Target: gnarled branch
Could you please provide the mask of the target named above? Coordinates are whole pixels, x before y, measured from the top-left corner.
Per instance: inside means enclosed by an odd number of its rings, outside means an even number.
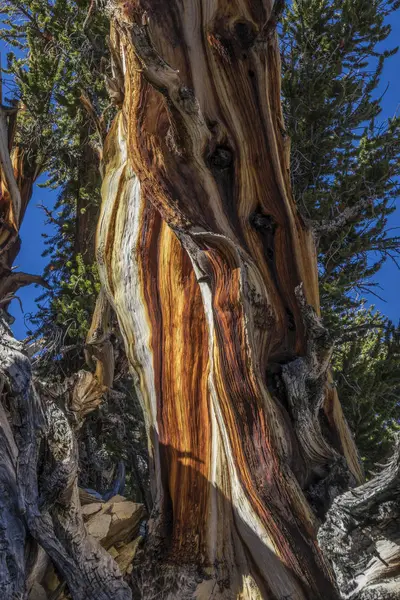
[[[42,546],[66,581],[74,600],[130,600],[131,594],[111,556],[92,538],[86,532],[81,512],[77,482],[77,451],[75,437],[65,415],[52,401],[42,399],[33,383],[29,358],[22,353],[23,346],[13,338],[3,316],[1,316],[0,325],[1,340],[0,351],[0,369],[12,401],[13,419],[15,423],[15,437],[18,453],[16,488],[19,509],[27,528],[35,540]],[[43,478],[39,478],[40,450],[43,443],[52,458],[47,463]]]
[[[333,343],[327,331],[315,311],[307,302],[305,298],[302,285],[296,288],[296,296],[301,312],[307,336],[306,356],[297,358],[282,367],[282,377],[286,387],[287,397],[294,423],[296,433],[302,448],[313,469],[317,481],[310,480],[305,483],[309,498],[318,516],[322,517],[335,497],[342,491],[350,486],[354,486],[356,482],[345,463],[343,459],[324,437],[320,421],[320,412],[323,406],[328,378],[328,371],[333,349]]]
[[[343,598],[350,600],[396,600],[400,598],[400,533],[399,529],[400,509],[400,436],[397,436],[393,456],[381,473],[363,485],[336,498],[327,514],[326,520],[319,530],[318,540],[323,550],[332,563]]]
[[[50,290],[50,286],[44,278],[38,275],[31,274],[20,272],[10,272],[9,274],[2,277],[0,281],[0,303],[4,299],[15,294],[16,291],[22,287],[32,284],[40,285]]]

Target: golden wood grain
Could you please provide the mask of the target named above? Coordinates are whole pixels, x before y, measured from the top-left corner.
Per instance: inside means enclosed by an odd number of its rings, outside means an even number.
[[[153,471],[153,496],[166,532],[164,563],[202,566],[213,580],[227,580],[231,596],[217,588],[211,596],[207,582],[199,583],[194,597],[281,598],[302,599],[337,598],[331,573],[316,544],[317,521],[300,487],[336,453],[343,451],[352,471],[361,478],[357,455],[335,395],[329,394],[325,402],[337,448],[308,461],[288,412],[267,388],[267,367],[305,354],[307,339],[295,290],[301,282],[308,302],[319,313],[316,255],[313,237],[298,214],[289,186],[289,148],[280,106],[280,64],[276,36],[265,32],[272,2],[196,0],[183,4],[177,0],[168,1],[127,2],[115,12],[116,43],[125,69],[125,101],[105,142],[103,202],[97,236],[98,259],[102,281],[118,317],[146,420]],[[273,225],[273,234],[254,227],[254,213]]]

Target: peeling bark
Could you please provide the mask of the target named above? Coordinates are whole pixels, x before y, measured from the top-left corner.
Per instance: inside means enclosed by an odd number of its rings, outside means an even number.
[[[76,423],[80,426],[87,415],[99,406],[112,386],[114,378],[114,352],[110,337],[111,330],[110,317],[110,306],[104,292],[100,290],[93,315],[91,325],[87,335],[85,347],[85,358],[88,366],[93,371],[81,370],[71,379],[72,393],[68,406],[75,418]]]

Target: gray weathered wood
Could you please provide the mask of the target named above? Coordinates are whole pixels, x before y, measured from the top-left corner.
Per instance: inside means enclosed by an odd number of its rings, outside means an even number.
[[[13,432],[9,425],[3,425],[0,442],[5,450],[1,458],[0,472],[2,489],[9,493],[2,493],[0,521],[0,543],[5,557],[0,563],[0,579],[6,598],[24,598],[26,593],[24,560],[25,540],[25,530],[29,532],[41,547],[45,550],[64,579],[74,600],[130,600],[131,592],[112,557],[86,532],[81,512],[77,482],[78,457],[75,436],[63,411],[52,401],[46,399],[44,390],[39,394],[33,382],[30,361],[23,351],[23,345],[14,339],[2,312],[0,316],[0,378],[4,381],[12,413]],[[15,512],[18,505],[19,515]]]

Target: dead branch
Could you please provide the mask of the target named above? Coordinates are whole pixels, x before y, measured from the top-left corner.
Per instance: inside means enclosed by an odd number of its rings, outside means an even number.
[[[17,475],[14,486],[20,513],[23,517],[23,522],[33,537],[47,553],[65,580],[74,600],[131,600],[131,593],[111,556],[86,532],[81,511],[77,482],[78,460],[75,436],[63,411],[52,401],[39,393],[32,380],[30,360],[23,352],[23,344],[14,339],[3,314],[0,314],[0,373],[7,386],[8,393],[12,400],[13,423],[16,423],[14,437],[18,451]],[[44,444],[51,457],[41,470],[39,448]],[[8,546],[7,550],[10,562],[15,555]],[[9,485],[14,485],[9,478]]]
[[[30,274],[22,272],[11,272],[8,276],[4,277],[0,282],[0,302],[6,297],[10,295],[14,295],[17,290],[27,285],[34,284],[40,285],[47,289],[51,289],[51,288],[47,281],[42,277],[38,275]]]
[[[397,436],[393,455],[382,472],[363,485],[336,498],[327,514],[326,520],[319,530],[318,540],[323,550],[332,563],[343,597],[352,600],[371,600],[376,597],[385,600],[395,600],[400,598],[399,572],[400,554],[398,521],[400,517],[400,436]]]
[[[345,209],[336,217],[332,219],[319,222],[312,222],[311,225],[315,235],[320,238],[323,235],[332,235],[336,233],[341,229],[357,219],[362,213],[363,209],[364,209],[372,204],[372,200],[369,198],[364,198],[352,206],[350,206]]]

